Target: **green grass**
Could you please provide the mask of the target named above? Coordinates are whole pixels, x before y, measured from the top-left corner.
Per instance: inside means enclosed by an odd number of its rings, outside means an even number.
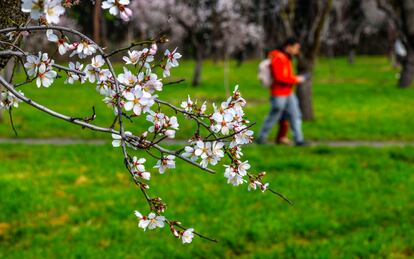
[[[414,89],[399,89],[395,86],[397,70],[393,69],[385,58],[375,57],[359,57],[353,66],[347,64],[345,58],[327,59],[321,59],[316,66],[314,90],[314,106],[317,120],[303,124],[305,135],[309,140],[414,140],[414,119],[414,109],[411,104],[414,97]],[[105,126],[110,126],[114,115],[101,101],[102,97],[95,92],[95,87],[91,85],[73,86],[63,84],[60,78],[50,89],[38,89],[34,86],[26,86],[22,88],[26,95],[58,111],[77,117],[85,117],[90,115],[92,106],[96,106],[98,117],[95,123]],[[201,86],[193,89],[190,85],[193,63],[185,60],[179,68],[173,71],[174,79],[185,78],[186,82],[181,84],[167,87],[160,97],[178,105],[189,94],[200,99],[218,102],[225,98],[225,90],[223,86],[223,67],[221,63],[206,62],[204,66]],[[46,116],[40,112],[25,105],[18,109],[13,111],[16,126],[20,137],[61,137],[84,138],[100,138],[107,137],[99,133],[92,132]],[[239,68],[232,64],[230,71],[230,85],[239,84],[242,92],[248,101],[247,114],[251,121],[257,122],[253,130],[258,131],[269,108],[267,90],[261,87],[256,79],[257,61],[248,61]],[[14,135],[7,120],[4,124],[0,124],[0,137],[10,137]],[[144,123],[126,124],[129,129],[138,134],[149,126]],[[193,127],[187,122],[180,118],[182,131],[181,138],[187,137]]]
[[[0,145],[0,258],[187,258],[202,257],[206,258],[225,257],[262,258],[404,258],[414,256],[414,187],[414,147],[377,149],[367,148],[283,148],[272,146],[253,146],[246,148],[246,155],[257,170],[268,171],[268,180],[272,186],[295,202],[292,207],[269,193],[248,193],[245,186],[236,188],[226,184],[220,167],[218,175],[210,175],[183,163],[178,164],[178,169],[162,175],[154,173],[150,191],[161,196],[169,204],[166,214],[169,218],[178,219],[202,233],[219,239],[219,243],[215,244],[196,238],[191,245],[185,246],[171,236],[168,229],[144,232],[137,228],[137,221],[132,212],[136,209],[147,213],[146,204],[124,170],[119,152],[108,146],[70,146],[60,147],[46,146]],[[149,165],[155,162],[149,159]]]

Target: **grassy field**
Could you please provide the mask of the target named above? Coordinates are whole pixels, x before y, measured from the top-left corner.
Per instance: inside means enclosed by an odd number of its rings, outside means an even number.
[[[132,212],[136,209],[147,213],[146,204],[124,170],[119,154],[108,146],[72,146],[64,147],[0,145],[0,258],[190,258],[199,257],[210,258],[239,256],[245,258],[406,258],[414,256],[414,187],[414,148],[392,148],[380,149],[358,148],[354,149],[308,148],[304,149],[267,146],[246,148],[246,154],[257,169],[268,171],[268,180],[273,187],[287,195],[296,205],[291,206],[270,194],[248,193],[245,187],[236,188],[226,184],[222,172],[216,175],[209,175],[182,163],[177,169],[164,175],[153,174],[151,191],[160,195],[168,204],[166,215],[219,240],[217,244],[196,238],[191,245],[185,246],[171,236],[168,229],[144,232],[137,228],[137,221]]]
[[[368,57],[358,57],[354,66],[349,66],[344,58],[331,59],[321,59],[316,66],[314,92],[314,104],[316,116],[316,121],[304,123],[305,136],[310,140],[414,140],[414,120],[410,119],[414,117],[414,109],[411,104],[414,97],[414,89],[401,90],[395,87],[397,70],[393,69],[386,58]],[[96,107],[98,116],[96,123],[105,126],[110,126],[114,114],[101,102],[102,98],[91,85],[64,85],[62,78],[49,89],[38,89],[34,86],[26,86],[22,88],[26,95],[58,111],[77,117],[85,117],[90,115],[92,106]],[[178,105],[189,94],[200,99],[218,102],[225,98],[225,90],[223,86],[223,65],[207,62],[204,67],[202,82],[200,86],[194,89],[190,85],[193,63],[185,60],[179,68],[174,70],[175,79],[185,78],[186,82],[179,85],[170,86],[159,96]],[[102,138],[106,136],[79,128],[46,116],[40,112],[23,104],[19,109],[14,111],[15,124],[20,137],[61,137],[84,138]],[[267,90],[261,87],[256,79],[257,61],[250,61],[239,67],[231,64],[230,75],[231,86],[239,83],[242,93],[248,101],[247,114],[251,121],[258,122],[253,130],[258,131],[269,108]],[[0,137],[10,137],[14,135],[7,120],[4,124],[0,124]],[[177,137],[185,138],[193,127],[181,119],[182,134]],[[149,126],[144,123],[132,126],[127,123],[128,128],[137,134]]]
[[[37,146],[0,144],[0,258],[220,258],[224,257],[263,258],[414,258],[414,147],[353,148],[311,147],[302,148],[252,145],[245,148],[245,156],[256,171],[267,171],[271,186],[294,201],[295,205],[291,206],[269,193],[249,193],[246,186],[236,188],[226,184],[222,167],[218,166],[218,175],[209,175],[180,161],[176,170],[160,175],[153,170],[151,193],[161,196],[168,205],[166,217],[178,220],[204,234],[219,239],[217,244],[196,238],[192,245],[182,245],[180,241],[173,238],[168,229],[144,232],[137,228],[137,220],[133,213],[135,209],[148,213],[147,205],[139,191],[135,188],[123,166],[120,151],[112,148],[107,135],[89,131],[49,117],[23,103],[20,108],[13,111],[15,123],[20,137],[39,138],[61,137],[80,138],[108,138],[108,145]],[[315,73],[314,100],[316,121],[304,123],[305,136],[312,140],[414,140],[414,109],[411,104],[414,97],[414,89],[399,89],[395,86],[397,70],[393,69],[385,58],[359,57],[353,66],[348,65],[345,59],[320,59]],[[77,117],[90,116],[92,106],[96,107],[98,117],[95,122],[100,125],[110,126],[114,115],[101,101],[93,86],[65,86],[59,81],[48,90],[26,85],[23,89],[26,95],[60,112]],[[175,72],[175,79],[186,78],[185,83],[167,87],[160,97],[178,105],[189,94],[200,99],[218,102],[224,99],[223,74],[222,64],[205,63],[202,85],[193,89],[189,84],[193,63],[186,61]],[[256,79],[257,61],[249,61],[239,68],[232,64],[230,77],[231,85],[239,84],[242,92],[248,101],[247,113],[250,120],[258,122],[254,129],[258,130],[269,108],[267,91],[260,86]],[[181,132],[177,138],[185,138],[194,127],[179,116]],[[139,134],[149,126],[144,123],[127,124],[127,129]],[[0,127],[0,137],[12,137],[13,133],[7,120]],[[148,167],[156,162],[148,158]]]

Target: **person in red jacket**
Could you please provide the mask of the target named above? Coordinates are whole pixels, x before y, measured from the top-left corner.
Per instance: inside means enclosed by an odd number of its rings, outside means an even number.
[[[301,47],[299,41],[294,38],[288,38],[281,49],[270,52],[269,57],[271,59],[272,73],[274,81],[270,89],[271,99],[271,109],[260,132],[256,142],[260,144],[264,143],[269,132],[275,123],[279,121],[284,113],[288,116],[289,120],[294,136],[295,144],[299,146],[305,145],[302,129],[302,119],[297,98],[294,92],[294,87],[296,84],[305,82],[306,77],[301,75],[295,75],[292,64],[292,57],[298,55]]]

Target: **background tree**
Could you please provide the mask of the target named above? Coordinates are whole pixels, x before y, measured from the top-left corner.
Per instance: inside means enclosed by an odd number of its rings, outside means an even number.
[[[407,54],[402,64],[403,66],[398,83],[399,86],[403,88],[411,86],[414,76],[414,2],[409,0],[399,0],[394,2],[395,15],[391,13],[393,12],[388,12],[391,17],[395,17],[396,25],[397,23],[400,33],[401,37],[407,51]],[[385,6],[384,3],[382,3],[382,6]],[[385,7],[385,10],[389,10]]]
[[[137,29],[140,33],[134,36],[153,37],[161,32],[168,33],[170,40],[178,45],[183,46],[185,52],[192,56],[195,62],[192,84],[195,86],[200,83],[203,62],[206,58],[214,56],[215,58],[244,53],[247,48],[253,46],[261,41],[261,29],[255,22],[250,19],[255,16],[250,15],[254,10],[254,2],[247,0],[240,1],[226,0],[207,0],[197,1],[181,0],[153,1],[149,3],[142,0],[136,0],[131,5],[133,9],[137,11],[133,18],[133,28]],[[158,31],[151,31],[157,26]]]
[[[315,1],[297,0],[295,7],[295,18],[293,22],[293,29],[296,35],[300,40],[302,44],[302,53],[298,60],[297,69],[299,74],[313,74],[315,61],[320,47],[322,32],[326,23],[332,4],[332,0],[323,0]],[[312,77],[304,83],[297,86],[297,94],[300,101],[300,105],[304,120],[310,120],[314,119],[314,114],[312,102]]]

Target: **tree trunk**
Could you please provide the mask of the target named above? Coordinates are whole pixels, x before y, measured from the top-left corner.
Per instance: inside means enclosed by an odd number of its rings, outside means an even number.
[[[313,72],[314,62],[319,51],[322,32],[327,21],[328,16],[332,6],[332,0],[309,1],[305,0],[296,0],[294,27],[293,27],[296,34],[302,42],[302,51],[303,55],[298,59],[298,74],[306,74],[310,77]],[[306,120],[314,120],[314,115],[312,101],[312,81],[310,78],[308,81],[298,86],[297,92],[303,119]]]
[[[101,39],[101,9],[101,0],[95,0],[94,10],[93,15],[93,40],[98,44],[102,44]]]
[[[298,73],[304,75],[309,75],[309,80],[303,83],[298,85],[296,92],[298,98],[303,120],[311,121],[315,118],[313,109],[312,92],[312,79],[314,60],[307,60],[301,56],[298,61]]]
[[[305,120],[309,121],[314,119],[315,118],[313,109],[312,100],[312,79],[308,79],[305,83],[301,84],[298,85],[297,90],[297,94],[299,101],[300,107],[302,114],[303,120]]]
[[[348,56],[348,64],[350,65],[354,65],[355,63],[355,48],[352,47],[349,51]]]
[[[406,57],[403,63],[403,66],[398,83],[399,87],[404,88],[411,86],[414,76],[414,51],[410,49],[409,49]]]
[[[200,49],[196,48],[195,52],[195,59],[196,63],[195,65],[193,77],[192,84],[194,87],[198,86],[201,80],[201,74],[203,61],[203,57],[202,52]]]
[[[400,77],[399,82],[399,86],[403,88],[410,86],[413,80],[414,76],[414,2],[411,0],[400,0],[401,8],[402,28],[405,35],[407,48],[407,55],[403,63],[403,68]]]
[[[11,27],[16,27],[16,25],[21,25],[27,18],[27,14],[21,12],[21,0],[0,0],[0,29]],[[2,56],[0,59],[0,71],[5,67],[11,56]],[[0,34],[0,40],[11,43],[17,44],[14,38],[11,42],[5,34]],[[5,44],[0,44],[0,51],[10,47],[6,44]]]
[[[27,18],[27,14],[21,13],[21,0],[0,0],[0,29],[2,29],[22,24]],[[0,73],[7,79],[9,79],[8,76],[11,75],[9,67],[12,66],[11,70],[13,68],[12,64],[11,66],[9,61],[12,56],[2,56],[0,59]],[[5,34],[0,35],[0,40],[6,42],[17,44],[18,46],[19,40],[14,38],[11,42]],[[10,46],[6,44],[0,44],[0,51],[7,49]],[[0,111],[0,123],[3,119],[3,115]],[[0,84],[0,93],[2,88]]]

